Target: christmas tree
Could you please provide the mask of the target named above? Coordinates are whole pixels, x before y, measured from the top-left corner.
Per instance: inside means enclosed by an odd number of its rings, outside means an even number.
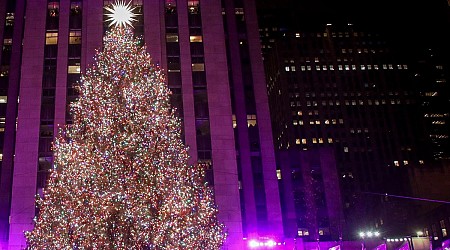
[[[219,249],[225,238],[223,225],[219,223],[211,189],[204,183],[204,165],[189,166],[187,149],[182,142],[180,120],[174,116],[174,110],[170,104],[170,91],[166,86],[164,76],[160,68],[152,64],[145,47],[139,46],[139,39],[134,38],[132,29],[118,25],[105,35],[103,50],[96,53],[94,66],[87,69],[78,86],[79,99],[70,106],[73,122],[61,130],[53,145],[55,162],[43,196],[37,199],[39,211],[34,229],[26,234],[29,249]]]

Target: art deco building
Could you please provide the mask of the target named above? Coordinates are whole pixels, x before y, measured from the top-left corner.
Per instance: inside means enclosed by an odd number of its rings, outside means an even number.
[[[219,219],[225,223],[228,233],[228,239],[224,249],[243,249],[243,237],[283,237],[283,231],[270,119],[264,73],[260,50],[256,13],[253,1],[247,0],[224,1],[214,0],[132,0],[139,13],[138,22],[134,24],[136,35],[141,35],[155,63],[166,69],[168,85],[172,91],[173,104],[177,107],[184,126],[183,137],[190,150],[192,162],[205,161],[212,165],[206,176],[214,186],[216,202],[220,211]],[[113,1],[88,0],[8,0],[0,2],[0,143],[1,162],[0,201],[0,241],[4,249],[18,249],[24,247],[25,241],[23,231],[32,229],[35,212],[34,196],[44,188],[49,169],[52,165],[51,143],[60,125],[72,122],[66,106],[78,96],[72,86],[93,60],[95,49],[102,47],[102,37],[107,27],[104,21],[104,6]]]

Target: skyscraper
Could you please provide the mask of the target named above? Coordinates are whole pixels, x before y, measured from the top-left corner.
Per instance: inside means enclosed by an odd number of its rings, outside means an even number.
[[[413,85],[409,66],[406,60],[398,56],[382,34],[371,30],[367,31],[352,24],[338,25],[329,23],[314,31],[280,32],[284,35],[268,44],[272,47],[265,57],[268,89],[270,99],[276,148],[306,151],[328,147],[334,147],[337,171],[347,225],[343,235],[348,238],[354,237],[358,230],[383,228],[386,232],[400,230],[401,222],[408,215],[408,211],[402,208],[401,203],[393,205],[386,203],[388,199],[370,193],[391,193],[405,195],[411,195],[408,177],[408,168],[424,166],[429,161],[424,140],[418,106],[417,93]]]
[[[243,237],[266,237],[283,238],[283,231],[270,120],[264,74],[260,51],[256,12],[253,1],[243,0],[234,1],[164,0],[153,1],[133,0],[139,14],[138,21],[134,25],[136,35],[141,35],[155,63],[161,65],[166,71],[169,88],[173,91],[172,99],[184,126],[183,138],[190,149],[192,162],[201,161],[210,163],[211,167],[207,172],[208,181],[214,185],[216,202],[220,210],[219,218],[227,226],[228,238],[225,249],[243,249]],[[0,241],[5,248],[16,249],[23,247],[25,243],[23,231],[31,229],[36,211],[33,197],[42,191],[52,163],[51,143],[60,126],[72,122],[66,105],[77,96],[73,85],[91,62],[96,49],[102,47],[102,37],[107,27],[103,17],[104,7],[114,1],[48,0],[13,0],[0,2],[1,69],[0,78],[0,128],[1,161],[0,204]]]

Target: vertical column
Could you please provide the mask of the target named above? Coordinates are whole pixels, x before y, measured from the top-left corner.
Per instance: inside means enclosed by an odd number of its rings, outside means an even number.
[[[21,99],[18,110],[18,122],[16,140],[16,149],[15,153],[10,218],[9,249],[23,249],[26,245],[24,234],[24,230],[31,230],[33,226],[33,219],[35,215],[35,201],[34,197],[36,193],[37,169],[38,148],[41,99],[41,87],[43,71],[43,64],[45,32],[46,9],[41,6],[47,6],[47,0],[37,0],[27,2],[26,17],[23,44],[23,55],[22,59],[20,95]]]
[[[214,178],[214,185],[216,202],[219,208],[219,219],[225,223],[229,233],[225,249],[243,249],[242,230],[242,225],[239,196],[238,183],[238,178],[232,121],[230,93],[228,78],[228,73],[224,32],[221,11],[221,2],[218,0],[212,1],[205,1],[201,3],[202,22],[204,23],[203,30],[204,53],[205,57],[208,98],[210,121]]]
[[[101,49],[102,45],[103,33],[103,1],[98,0],[96,1],[83,1],[83,6],[82,45],[81,67],[81,71],[85,72],[86,67],[87,67],[93,63],[93,58],[96,49]]]
[[[185,141],[186,145],[189,146],[189,154],[191,158],[190,161],[191,164],[197,162],[198,157],[197,150],[196,131],[193,88],[191,59],[190,42],[189,32],[188,13],[188,5],[187,0],[179,0],[177,5],[178,11],[178,23],[180,51],[181,70],[182,88],[183,114]]]
[[[166,58],[165,57],[165,45],[164,18],[164,0],[155,0],[151,1],[144,1],[143,9],[144,13],[144,33],[147,50],[150,54],[152,58],[152,62],[155,64],[159,64],[165,69],[166,64],[161,64],[166,61],[162,59]]]
[[[247,28],[247,35],[249,46],[255,99],[257,114],[257,121],[259,129],[260,143],[260,147],[262,163],[267,206],[267,215],[268,223],[271,227],[270,231],[275,235],[283,237],[282,215],[280,203],[278,184],[276,173],[276,167],[272,134],[270,115],[264,70],[261,52],[255,3],[247,0],[244,2]]]
[[[21,0],[16,2],[14,26],[12,51],[11,54],[14,55],[10,60],[8,91],[8,101],[7,105],[5,131],[3,145],[3,160],[1,164],[0,195],[0,250],[3,246],[6,250],[9,230],[9,220],[11,201],[13,166],[15,142],[17,110],[18,103],[17,102],[19,90],[21,57],[22,55],[22,43],[24,22],[25,6],[25,0]],[[6,2],[0,6],[0,27],[4,27],[5,16],[1,8],[6,7]]]
[[[70,0],[60,0],[59,32],[58,37],[57,67],[56,76],[55,103],[55,115],[54,122],[55,126],[54,133],[55,137],[57,135],[58,129],[61,125],[65,124],[66,116],[67,79],[68,65],[68,47],[70,7]]]
[[[230,63],[229,67],[231,68],[234,93],[234,104],[237,123],[237,128],[238,137],[234,140],[238,140],[239,148],[239,157],[241,169],[244,203],[245,223],[245,232],[248,237],[258,237],[258,226],[255,196],[253,173],[251,161],[251,157],[249,137],[247,121],[247,116],[245,95],[239,44],[239,36],[236,25],[235,9],[232,1],[226,2],[226,17],[228,32],[228,43],[229,47]]]

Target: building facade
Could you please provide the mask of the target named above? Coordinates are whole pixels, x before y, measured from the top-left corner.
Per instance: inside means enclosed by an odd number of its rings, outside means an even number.
[[[403,195],[412,195],[408,177],[408,169],[414,167],[424,167],[430,158],[426,147],[419,108],[418,94],[413,83],[411,71],[407,61],[397,56],[383,36],[375,31],[367,32],[350,24],[340,25],[327,24],[309,31],[293,32],[285,31],[275,28],[261,28],[262,37],[268,42],[262,45],[266,50],[265,59],[267,82],[274,132],[274,141],[279,150],[294,148],[305,152],[326,147],[334,148],[338,176],[346,224],[342,231],[343,238],[356,238],[359,230],[381,230],[391,232],[402,229],[402,223],[410,212],[403,204],[378,195],[388,193]],[[269,39],[274,30],[279,38]]]
[[[141,35],[154,62],[166,70],[168,85],[173,92],[172,99],[184,126],[183,137],[189,147],[192,163],[199,161],[210,163],[211,168],[207,170],[207,178],[214,186],[216,202],[219,208],[219,218],[227,226],[228,238],[224,249],[244,249],[244,238],[283,238],[283,230],[270,119],[264,72],[260,50],[256,13],[254,2],[247,0],[223,1],[157,0],[132,0],[139,14],[138,20],[134,25],[136,35]],[[77,97],[73,85],[92,62],[96,49],[101,48],[103,35],[107,28],[103,18],[104,7],[114,1],[50,0],[9,0],[0,2],[0,62],[0,142],[1,152],[0,213],[0,241],[4,249],[20,249],[26,245],[23,231],[32,229],[36,211],[34,200],[36,194],[42,192],[53,160],[51,143],[60,126],[72,122],[66,106]]]

